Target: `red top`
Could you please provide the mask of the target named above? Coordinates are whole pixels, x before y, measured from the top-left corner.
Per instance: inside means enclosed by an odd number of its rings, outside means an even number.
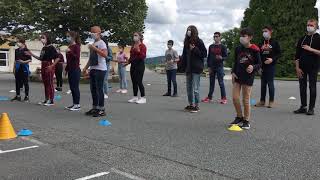
[[[78,44],[74,44],[69,46],[70,51],[66,53],[66,57],[67,61],[66,71],[70,71],[79,69],[80,67],[80,45]]]
[[[130,53],[130,57],[131,61],[140,60],[145,60],[146,58],[146,53],[147,49],[145,45],[142,42],[139,46],[140,52],[139,52],[133,47],[131,47]]]

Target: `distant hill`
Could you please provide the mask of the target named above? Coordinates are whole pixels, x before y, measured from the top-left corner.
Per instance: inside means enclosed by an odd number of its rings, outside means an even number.
[[[151,64],[156,65],[165,63],[164,62],[165,56],[159,56],[157,57],[147,58],[145,62],[147,64]]]

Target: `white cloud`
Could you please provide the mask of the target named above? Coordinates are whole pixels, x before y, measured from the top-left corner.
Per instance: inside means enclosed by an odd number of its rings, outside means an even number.
[[[177,7],[176,0],[147,0],[148,12],[147,18],[146,21],[148,23],[167,24],[172,24],[176,22],[177,14]]]

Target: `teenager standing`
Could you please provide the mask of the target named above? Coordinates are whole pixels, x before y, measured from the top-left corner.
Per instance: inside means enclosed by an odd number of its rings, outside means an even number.
[[[167,92],[162,96],[169,96],[176,97],[178,96],[177,89],[177,83],[176,79],[177,69],[177,62],[179,61],[179,57],[177,51],[173,49],[174,42],[172,41],[174,40],[170,40],[167,42],[167,46],[168,48],[165,53],[166,63],[167,82]],[[173,94],[170,93],[172,93],[171,88],[171,83],[173,86]]]
[[[60,91],[60,92],[62,91],[63,79],[63,71],[64,57],[61,52],[60,49],[61,48],[56,48],[58,54],[59,62],[56,64],[55,69],[56,85],[55,91],[56,89],[56,91]]]

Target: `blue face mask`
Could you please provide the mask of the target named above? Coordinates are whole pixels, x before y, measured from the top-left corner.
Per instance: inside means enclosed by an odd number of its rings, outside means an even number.
[[[71,37],[67,37],[66,40],[69,44],[72,40],[72,38]]]

